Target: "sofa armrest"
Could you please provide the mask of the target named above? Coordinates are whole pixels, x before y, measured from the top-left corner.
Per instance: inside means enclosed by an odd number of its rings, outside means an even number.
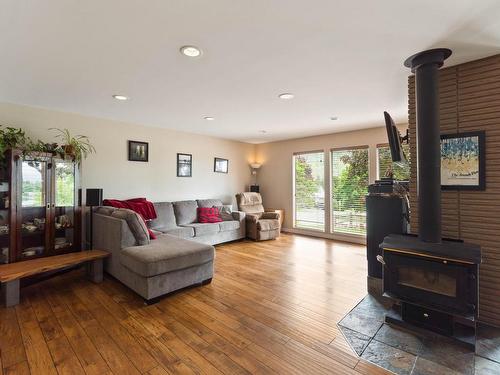
[[[232,212],[231,212],[233,219],[241,222],[242,221],[244,220],[246,215],[245,212],[239,211],[234,211]]]
[[[120,280],[122,266],[120,262],[120,256],[122,249],[136,245],[135,238],[129,228],[128,224],[124,219],[120,219],[109,216],[98,214],[94,214],[93,221],[94,221],[93,240],[94,249],[104,250],[110,252],[112,255],[105,260],[105,267],[106,271]]]
[[[280,214],[276,212],[264,212],[262,216],[261,215],[261,219],[278,219],[280,218]]]
[[[262,214],[260,213],[253,213],[251,214],[246,214],[246,221],[249,222],[255,223],[260,219],[262,218]]]
[[[239,211],[234,211],[230,214],[232,214],[233,219],[239,221],[240,224],[239,229],[239,238],[245,238],[246,234],[246,223],[245,221],[247,216],[245,212]]]

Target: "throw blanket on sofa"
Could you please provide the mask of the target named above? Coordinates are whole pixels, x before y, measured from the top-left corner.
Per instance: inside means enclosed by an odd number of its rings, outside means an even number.
[[[152,202],[146,200],[146,198],[135,198],[127,200],[105,199],[102,204],[106,206],[111,206],[117,208],[124,208],[132,210],[138,214],[144,221],[157,219],[156,211]],[[156,239],[156,237],[152,231],[148,228],[150,239]]]

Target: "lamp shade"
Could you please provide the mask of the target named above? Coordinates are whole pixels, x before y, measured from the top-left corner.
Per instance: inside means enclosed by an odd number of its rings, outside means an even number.
[[[255,169],[259,169],[261,166],[261,164],[259,163],[252,163],[250,164],[251,168]]]
[[[103,201],[103,189],[93,188],[91,189],[86,189],[86,206],[90,206],[93,207],[97,206],[101,206]]]

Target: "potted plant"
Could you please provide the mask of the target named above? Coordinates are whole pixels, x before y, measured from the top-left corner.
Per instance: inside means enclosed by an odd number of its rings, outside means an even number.
[[[23,150],[23,151],[27,149],[31,141],[25,134],[24,130],[10,127],[3,128],[0,124],[0,158],[4,158],[5,151],[9,149],[18,148]]]
[[[68,129],[51,128],[48,130],[54,130],[58,132],[57,137],[60,141],[62,143],[61,148],[64,154],[73,158],[76,162],[80,163],[84,159],[90,154],[95,152],[95,147],[91,144],[89,139],[87,136],[81,135],[72,136]]]
[[[25,154],[36,153],[44,153],[59,154],[62,152],[62,148],[56,143],[45,143],[41,140],[33,141],[30,140],[26,145]]]

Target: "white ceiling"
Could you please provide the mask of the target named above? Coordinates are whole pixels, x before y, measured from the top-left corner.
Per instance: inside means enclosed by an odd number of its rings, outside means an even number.
[[[256,143],[382,125],[382,111],[389,110],[397,121],[406,122],[407,84],[408,70],[402,66],[404,59],[413,53],[432,47],[450,47],[454,53],[446,65],[451,65],[500,52],[500,2],[496,0],[341,0],[209,0],[0,0],[0,101],[30,105]],[[192,60],[180,54],[178,49],[187,43],[199,46],[205,51],[201,58]],[[287,101],[276,98],[282,92],[293,92],[296,98]],[[127,94],[131,99],[125,103],[114,100],[112,94]],[[216,121],[205,121],[202,116],[214,116]],[[339,121],[330,121],[330,116],[339,116]]]

